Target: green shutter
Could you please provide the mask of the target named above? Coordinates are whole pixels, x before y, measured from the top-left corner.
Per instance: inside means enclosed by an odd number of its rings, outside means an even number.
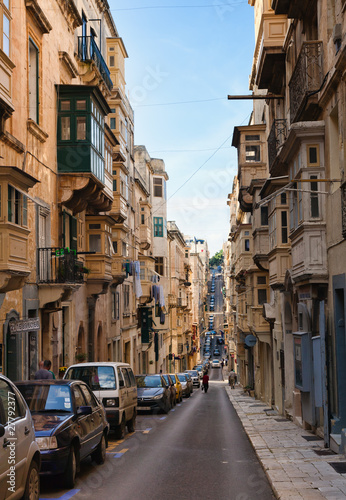
[[[77,218],[72,216],[70,216],[70,246],[71,250],[76,250],[77,252]]]

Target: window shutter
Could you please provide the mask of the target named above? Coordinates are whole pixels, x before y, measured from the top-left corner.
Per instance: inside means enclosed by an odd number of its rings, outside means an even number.
[[[71,250],[76,250],[77,252],[77,218],[70,216],[70,246]]]

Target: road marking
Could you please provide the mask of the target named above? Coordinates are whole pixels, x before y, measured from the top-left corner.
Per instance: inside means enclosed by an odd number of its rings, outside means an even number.
[[[80,489],[73,489],[68,492],[64,494],[60,497],[54,497],[54,500],[68,500],[80,491]],[[49,498],[43,498],[41,496],[39,500],[52,500],[53,497]]]
[[[121,449],[119,453],[124,453],[128,451],[128,449],[123,449],[122,451]]]
[[[115,454],[114,453],[114,458],[121,458],[123,455],[124,454],[119,452]]]
[[[161,416],[160,420],[163,420],[167,418],[166,416],[162,417]]]

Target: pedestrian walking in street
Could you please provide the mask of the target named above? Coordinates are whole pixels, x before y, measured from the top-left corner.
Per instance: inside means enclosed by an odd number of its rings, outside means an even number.
[[[228,380],[229,378],[229,384],[231,387],[232,390],[233,388],[234,390],[237,377],[235,371],[234,373],[234,369],[232,369],[229,374]]]
[[[205,373],[202,380],[203,388],[204,388],[204,392],[207,393],[209,385],[209,376],[206,374]]]
[[[49,360],[45,360],[43,363],[43,368],[40,368],[35,374],[34,378],[35,380],[48,379],[53,379],[53,375],[52,372],[49,371],[50,366],[51,368],[51,363]]]

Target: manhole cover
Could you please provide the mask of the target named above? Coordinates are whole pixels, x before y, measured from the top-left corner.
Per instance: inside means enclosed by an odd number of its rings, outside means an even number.
[[[314,449],[314,451],[317,455],[322,456],[335,455],[336,453],[329,449],[322,449],[318,450]]]
[[[319,441],[324,440],[318,436],[302,436],[305,440],[310,441]]]
[[[335,470],[338,473],[342,474],[346,473],[346,462],[328,462]]]

